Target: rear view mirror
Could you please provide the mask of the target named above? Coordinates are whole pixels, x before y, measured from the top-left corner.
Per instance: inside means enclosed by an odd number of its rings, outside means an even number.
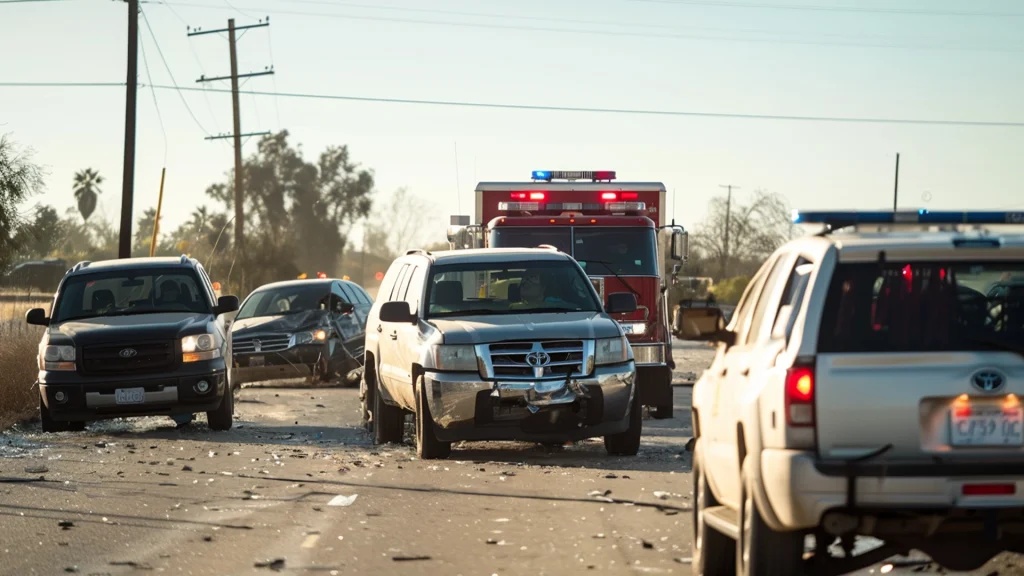
[[[235,296],[228,295],[219,297],[217,306],[216,306],[214,311],[216,315],[220,315],[237,311],[239,308],[239,299]]]
[[[408,303],[403,301],[395,301],[393,302],[387,302],[383,304],[380,310],[380,319],[382,322],[395,323],[415,323],[418,317],[412,312]]]
[[[631,293],[614,293],[609,295],[607,299],[606,310],[607,314],[627,314],[637,311],[638,305],[635,295]]]
[[[685,261],[688,255],[688,233],[684,231],[673,231],[671,239],[671,259],[677,261]]]
[[[49,326],[49,318],[47,318],[45,310],[41,308],[30,309],[26,314],[26,323],[30,325],[45,326]]]

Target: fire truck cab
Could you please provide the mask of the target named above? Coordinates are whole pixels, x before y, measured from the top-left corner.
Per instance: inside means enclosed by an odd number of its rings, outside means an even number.
[[[467,216],[453,216],[447,238],[453,249],[488,247],[552,247],[573,257],[583,267],[604,302],[611,293],[632,292],[640,305],[635,313],[616,316],[631,344],[636,362],[641,403],[649,408],[656,419],[672,418],[673,412],[671,334],[667,290],[687,257],[688,235],[681,226],[665,223],[666,189],[661,182],[615,182],[615,171],[533,171],[531,182],[480,182],[475,189],[475,223]]]

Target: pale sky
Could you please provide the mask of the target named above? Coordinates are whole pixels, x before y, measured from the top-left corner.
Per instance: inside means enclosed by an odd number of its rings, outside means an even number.
[[[493,103],[717,113],[1024,123],[1023,5],[1012,0],[562,0],[169,0],[141,5],[178,86],[194,88],[198,77],[229,73],[227,39],[215,35],[187,38],[186,27],[223,28],[230,16],[241,26],[269,14],[271,27],[249,31],[239,43],[240,72],[259,71],[273,63],[277,75],[251,79],[244,88],[276,92]],[[528,180],[532,169],[616,170],[620,180],[662,181],[676,196],[672,210],[678,222],[693,228],[723,184],[739,185],[738,199],[759,187],[784,194],[795,207],[876,209],[891,206],[895,153],[901,153],[900,206],[942,209],[1024,207],[1024,127],[971,127],[488,109],[242,95],[242,131],[288,129],[311,159],[328,145],[348,144],[354,159],[375,171],[380,199],[401,185],[437,206],[432,240],[443,240],[448,214],[472,214],[473,188],[479,180]],[[35,159],[49,169],[46,194],[34,200],[65,208],[72,205],[72,174],[90,166],[106,177],[99,212],[116,221],[120,211],[125,89],[121,87],[0,87],[0,130],[36,152]],[[0,82],[125,82],[127,5],[107,0],[0,2]],[[197,204],[215,205],[203,192],[232,168],[231,140],[205,141],[203,136],[231,130],[230,95],[182,92],[199,125],[174,90],[156,90],[167,145],[150,89],[139,89],[135,216],[155,205],[161,167],[167,167],[163,231],[182,223]],[[140,23],[141,43],[155,84],[172,84],[144,21]],[[140,82],[149,83],[140,53]],[[256,149],[252,139],[243,150],[247,156]]]

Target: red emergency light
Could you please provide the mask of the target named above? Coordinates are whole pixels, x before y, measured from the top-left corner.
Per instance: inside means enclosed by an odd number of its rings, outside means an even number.
[[[317,278],[320,279],[326,279],[327,277],[326,273],[322,272],[317,272]]]
[[[534,191],[536,192],[511,192],[511,200],[537,200],[542,201],[546,199],[546,193],[541,191],[540,192]]]
[[[603,201],[630,200],[637,200],[639,196],[637,192],[601,192],[601,198]]]

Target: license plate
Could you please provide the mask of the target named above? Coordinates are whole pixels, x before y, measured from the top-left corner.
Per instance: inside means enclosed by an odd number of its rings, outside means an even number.
[[[1024,445],[1024,409],[1018,408],[1007,410],[996,407],[972,407],[971,413],[966,415],[951,414],[951,446],[1019,446]]]
[[[145,401],[145,388],[130,388],[128,389],[115,389],[115,400],[116,404],[143,404]]]
[[[634,328],[633,324],[629,323],[624,323],[626,324],[620,324],[620,325],[625,335],[630,335],[634,334],[633,328]]]
[[[261,356],[251,356],[249,360],[249,366],[254,367],[260,367],[264,366],[264,356],[260,355]]]

